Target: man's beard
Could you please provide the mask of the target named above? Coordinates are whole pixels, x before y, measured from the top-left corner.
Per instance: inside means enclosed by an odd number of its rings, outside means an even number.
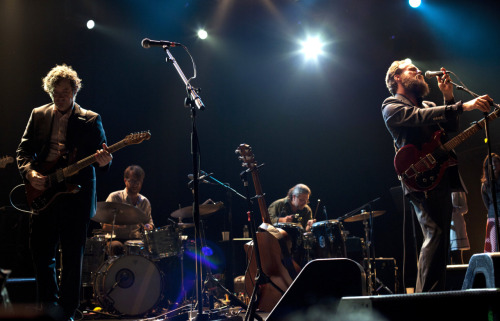
[[[404,77],[402,80],[402,84],[406,91],[412,92],[416,97],[418,97],[422,98],[428,95],[430,90],[428,84],[422,78],[422,80],[415,78],[410,78]]]

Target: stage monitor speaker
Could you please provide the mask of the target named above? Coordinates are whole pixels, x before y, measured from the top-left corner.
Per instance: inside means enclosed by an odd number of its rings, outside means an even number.
[[[479,254],[475,254],[471,257],[462,287],[463,290],[469,289],[490,288],[500,288],[500,253],[481,253]]]
[[[463,291],[435,292],[425,293],[359,297],[346,297],[342,298],[331,320],[356,320],[411,321],[441,321],[445,320],[460,321],[487,321],[500,320],[500,293],[498,289],[475,289]]]
[[[356,296],[367,295],[366,280],[365,273],[362,266],[352,260],[344,258],[334,258],[330,259],[319,259],[311,261],[306,264],[276,305],[269,315],[266,321],[272,321],[281,320],[288,315],[300,311],[304,311],[311,306],[316,304],[334,301],[338,301],[342,296]]]

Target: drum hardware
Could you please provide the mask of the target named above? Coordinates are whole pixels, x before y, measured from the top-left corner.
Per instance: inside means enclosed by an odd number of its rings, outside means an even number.
[[[365,236],[365,241],[364,262],[366,262],[364,267],[367,274],[367,281],[369,293],[373,294],[377,293],[382,289],[386,291],[389,290],[376,276],[376,267],[373,261],[375,258],[374,248],[372,239],[373,229],[373,223],[372,225],[373,218],[383,215],[386,211],[385,210],[375,211],[372,210],[372,204],[380,199],[380,197],[373,200],[355,210],[350,212],[339,218],[339,221],[350,222],[354,222],[363,221]],[[364,210],[369,207],[369,211]],[[361,210],[361,213],[357,212]]]
[[[308,257],[310,257],[310,251],[307,251],[305,247],[306,242],[304,237],[305,231],[300,223],[275,223],[274,226],[283,230],[287,233],[290,239],[290,244],[287,244],[289,251],[296,262],[302,267],[308,262]]]
[[[198,218],[194,217],[193,207],[189,206],[184,208],[180,208],[171,214],[172,217],[180,219],[178,224],[187,224],[181,222],[181,218],[192,218],[198,223],[198,227],[195,231],[197,239],[195,242],[195,251],[198,251],[198,246],[200,249],[200,254],[197,254],[196,259],[197,262],[196,277],[197,300],[196,305],[198,309],[196,316],[196,311],[190,311],[188,318],[191,320],[201,320],[205,319],[206,315],[202,313],[203,305],[203,296],[202,289],[205,285],[202,281],[202,273],[201,254],[203,246],[204,232],[202,225],[201,216],[207,215],[215,212],[222,208],[224,204],[221,202],[214,204],[203,204],[198,206]],[[204,175],[195,179],[195,175],[189,178],[193,180],[188,186],[193,189],[193,195],[196,195],[194,185],[194,183],[210,183],[214,185],[218,184],[227,190],[228,209],[227,211],[230,234],[232,236],[232,192],[244,199],[247,198],[241,194],[226,183],[224,183],[213,177],[213,173],[208,174],[201,169],[199,172]],[[219,281],[210,274],[206,278],[213,282],[233,300],[231,301],[238,304],[246,309],[246,305],[236,297],[231,292],[221,285]],[[181,258],[181,270],[183,274],[183,255]],[[182,290],[184,294],[184,278],[182,278]],[[179,226],[181,228],[192,227],[189,224],[187,227]],[[182,251],[185,249],[182,246]]]
[[[345,240],[342,223],[338,220],[332,219],[313,223],[311,229],[312,242],[311,247],[312,254],[315,259],[324,258],[337,258],[346,257]]]
[[[169,225],[149,231],[144,231],[144,243],[150,255],[153,260],[157,260],[165,258],[179,255],[181,249],[180,230],[172,225]]]
[[[143,223],[144,224],[149,222],[149,217],[143,211],[136,207],[125,203],[113,202],[97,202],[97,209],[96,214],[91,220],[101,223],[121,225],[131,225]]]
[[[98,202],[97,205],[96,215],[91,220],[101,223],[110,224],[112,225],[111,231],[111,235],[115,236],[114,229],[115,231],[115,225],[131,225],[143,223],[144,224],[149,222],[149,218],[143,211],[136,207],[125,203],[115,202]],[[108,253],[111,253],[111,241],[109,243]]]
[[[224,207],[224,203],[222,202],[218,202],[214,204],[205,204],[199,205],[199,209],[200,215],[207,215],[216,212]],[[186,207],[180,208],[169,215],[174,218],[192,218],[193,216],[193,206],[188,206]]]
[[[346,222],[349,222],[362,221],[366,220],[370,218],[370,216],[374,218],[384,214],[387,211],[383,210],[381,211],[373,211],[369,212],[363,211],[362,212],[358,214],[347,218],[342,221]]]

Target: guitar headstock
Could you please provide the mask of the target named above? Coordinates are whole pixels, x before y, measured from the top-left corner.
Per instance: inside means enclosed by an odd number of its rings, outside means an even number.
[[[242,161],[242,166],[245,167],[250,168],[248,169],[252,170],[257,167],[257,162],[256,164],[255,158],[253,154],[252,149],[248,144],[240,144],[240,146],[236,149],[235,153],[239,154],[241,156],[237,157]]]
[[[14,158],[11,156],[5,156],[0,158],[0,168],[5,168],[7,164],[12,163],[14,162]]]
[[[145,140],[149,140],[151,138],[151,134],[149,130],[148,131],[144,131],[136,133],[132,133],[126,136],[124,140],[127,145],[133,144],[137,144],[141,143]]]

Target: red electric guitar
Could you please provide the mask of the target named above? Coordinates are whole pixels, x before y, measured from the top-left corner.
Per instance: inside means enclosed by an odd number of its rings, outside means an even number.
[[[449,157],[449,152],[476,133],[480,130],[484,128],[486,120],[483,118],[444,144],[440,141],[443,131],[441,130],[435,132],[431,141],[423,144],[421,151],[414,145],[410,144],[403,146],[396,154],[394,160],[395,169],[398,176],[405,184],[410,189],[414,191],[426,191],[431,190],[438,185],[446,169],[451,165],[456,164],[456,160]],[[487,116],[488,121],[495,120],[500,112],[499,108]]]

